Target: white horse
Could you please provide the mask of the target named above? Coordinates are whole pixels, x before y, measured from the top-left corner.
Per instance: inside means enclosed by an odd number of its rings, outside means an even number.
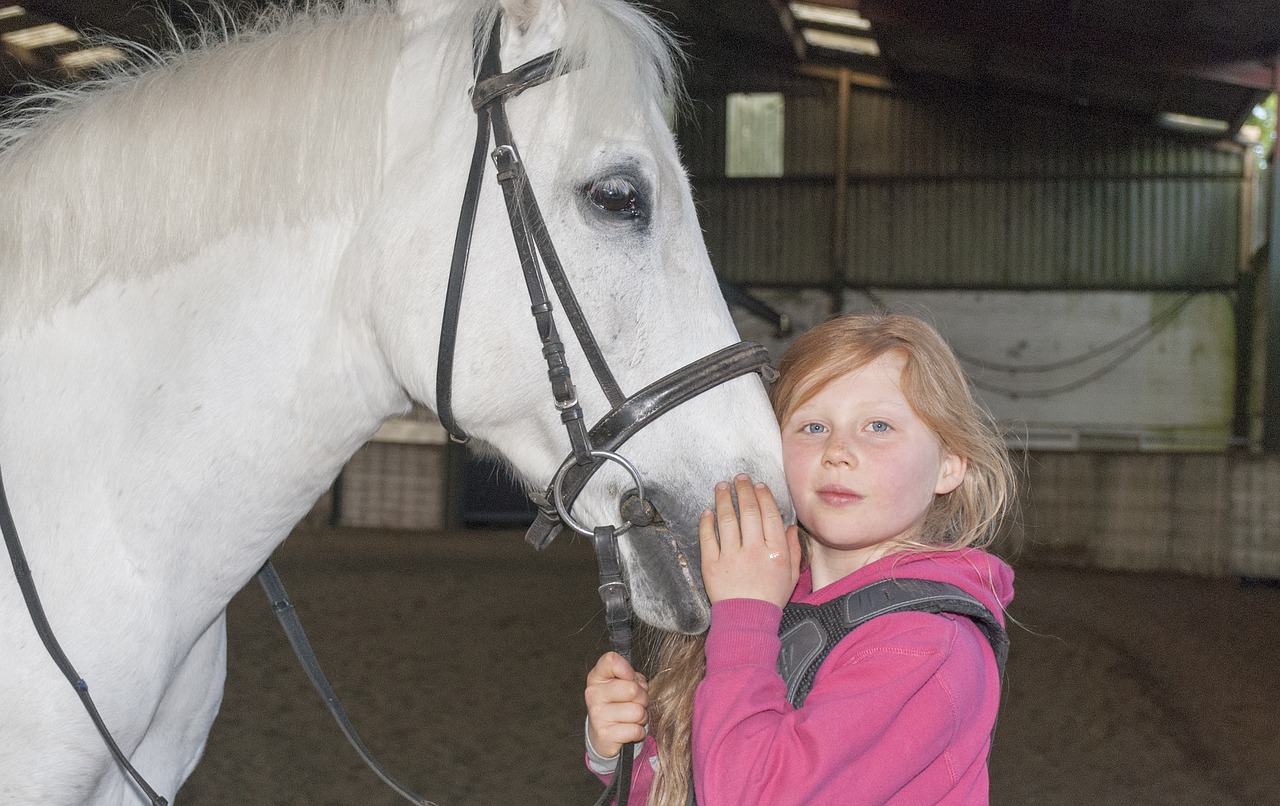
[[[52,627],[127,757],[158,791],[170,799],[197,763],[221,699],[226,660],[225,607],[384,419],[418,402],[433,407],[443,290],[476,122],[469,103],[473,39],[502,10],[502,64],[508,69],[559,46],[571,70],[509,102],[511,123],[566,270],[620,386],[629,392],[738,339],[706,256],[689,189],[660,105],[674,74],[668,40],[648,19],[616,0],[406,0],[400,8],[364,3],[287,15],[187,49],[87,89],[52,94],[46,108],[4,132],[0,178],[0,460],[13,513]],[[657,420],[623,446],[665,518],[665,529],[635,529],[620,539],[637,614],[656,625],[691,631],[706,625],[708,609],[696,575],[696,522],[717,481],[743,470],[783,490],[777,430],[760,380],[748,375],[714,389]],[[549,387],[498,188],[488,175],[482,195],[455,361],[453,403],[459,424],[480,444],[503,455],[530,485],[545,485],[570,450]],[[0,572],[0,802],[7,804],[137,804],[143,796],[107,753],[77,698],[38,640],[12,573]],[[632,480],[611,463],[591,481],[573,512],[583,524],[621,523],[616,502]],[[588,423],[609,409],[576,341],[561,323]],[[624,216],[599,200],[634,195]]]

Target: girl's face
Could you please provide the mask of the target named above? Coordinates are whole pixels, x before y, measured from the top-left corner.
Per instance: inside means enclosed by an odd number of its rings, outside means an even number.
[[[944,450],[938,437],[914,413],[899,387],[904,358],[890,352],[863,367],[835,379],[791,415],[782,428],[784,470],[798,519],[812,538],[809,556],[816,590],[893,551],[900,540],[912,537],[935,495],[949,493],[964,479],[966,459]]]

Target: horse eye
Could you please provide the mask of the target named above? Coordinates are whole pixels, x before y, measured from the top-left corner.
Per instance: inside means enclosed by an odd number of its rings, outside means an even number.
[[[607,212],[617,214],[623,214],[633,217],[640,213],[636,188],[629,180],[619,177],[612,177],[594,182],[587,190],[587,194],[594,205]]]

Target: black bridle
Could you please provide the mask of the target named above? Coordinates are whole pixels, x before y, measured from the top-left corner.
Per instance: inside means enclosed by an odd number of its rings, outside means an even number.
[[[525,538],[539,550],[547,546],[565,526],[592,538],[596,552],[606,624],[614,650],[631,661],[631,605],[618,553],[617,535],[634,526],[647,526],[660,516],[645,496],[639,471],[616,451],[636,432],[669,410],[722,383],[753,372],[772,376],[767,350],[757,343],[739,342],[686,365],[628,397],[618,386],[579,306],[557,256],[513,140],[504,105],[505,101],[564,72],[556,50],[504,73],[500,69],[500,16],[476,58],[478,69],[471,100],[478,117],[477,135],[457,230],[446,297],[437,368],[437,416],[455,441],[468,440],[455,419],[450,398],[460,305],[490,131],[496,146],[492,152],[545,358],[555,406],[567,430],[572,451],[542,495],[530,495],[540,511]],[[77,693],[115,760],[154,806],[168,804],[130,763],[99,715],[85,683],[62,650],[46,618],[10,512],[0,476],[0,527],[20,589],[44,647]],[[310,680],[356,751],[377,775],[406,800],[424,806],[431,804],[389,776],[363,744],[324,675],[273,565],[268,560],[257,576]],[[609,461],[620,464],[636,482],[636,492],[621,503],[622,525],[582,526],[570,514],[574,502],[596,471]],[[612,410],[587,429],[543,279],[543,268]],[[598,806],[616,795],[616,806],[627,804],[633,752],[624,747],[612,782],[597,802]]]
[[[468,438],[456,420],[452,405],[452,377],[462,295],[490,131],[495,144],[490,156],[495,164],[547,369],[554,404],[566,429],[571,450],[544,493],[530,496],[539,512],[525,539],[541,550],[566,526],[592,538],[600,573],[599,591],[605,607],[606,624],[614,650],[630,661],[631,603],[618,556],[617,535],[633,526],[648,526],[660,516],[645,496],[638,470],[616,450],[640,429],[674,407],[722,383],[748,373],[772,373],[767,352],[761,345],[741,342],[694,361],[627,398],[618,385],[578,303],[555,250],[513,138],[504,102],[565,72],[558,50],[545,54],[503,74],[500,68],[501,17],[497,18],[476,60],[477,74],[471,101],[477,115],[477,133],[454,245],[438,354],[435,412],[453,440],[464,443]],[[636,482],[636,492],[621,503],[622,525],[581,526],[571,515],[572,505],[593,475],[609,460],[620,464]],[[588,431],[543,278],[544,270],[611,410]],[[633,752],[628,746],[622,750],[613,780],[596,804],[606,803],[616,792],[617,806],[624,806],[628,800]]]
[[[471,101],[477,115],[477,134],[455,239],[439,346],[436,388],[436,414],[455,442],[469,439],[455,418],[452,402],[452,379],[461,301],[490,132],[495,144],[490,156],[495,164],[547,368],[554,404],[568,433],[571,452],[544,493],[532,497],[540,512],[525,538],[538,549],[545,548],[566,525],[583,535],[591,536],[594,530],[578,524],[569,513],[573,503],[593,474],[609,461],[618,462],[638,480],[634,467],[618,458],[617,449],[640,429],[675,406],[736,377],[754,372],[769,375],[772,371],[766,349],[757,343],[740,342],[692,362],[628,397],[618,385],[578,303],[550,237],[508,123],[504,102],[567,71],[554,50],[505,73],[500,72],[500,18],[476,58],[478,69]],[[592,370],[612,409],[588,431],[553,315],[553,307],[543,277],[545,272]],[[623,527],[648,525],[657,515],[641,495],[628,505]]]

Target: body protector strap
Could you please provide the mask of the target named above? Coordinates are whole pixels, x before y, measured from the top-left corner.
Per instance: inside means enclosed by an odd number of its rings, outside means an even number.
[[[952,613],[970,618],[991,644],[1000,674],[1003,678],[1009,643],[1006,632],[990,611],[973,596],[951,584],[919,579],[887,579],[863,587],[821,605],[792,603],[785,606],[779,632],[782,643],[777,669],[786,684],[788,699],[796,709],[802,706],[812,686],[819,667],[840,640],[858,626],[880,615],[898,612]]]

